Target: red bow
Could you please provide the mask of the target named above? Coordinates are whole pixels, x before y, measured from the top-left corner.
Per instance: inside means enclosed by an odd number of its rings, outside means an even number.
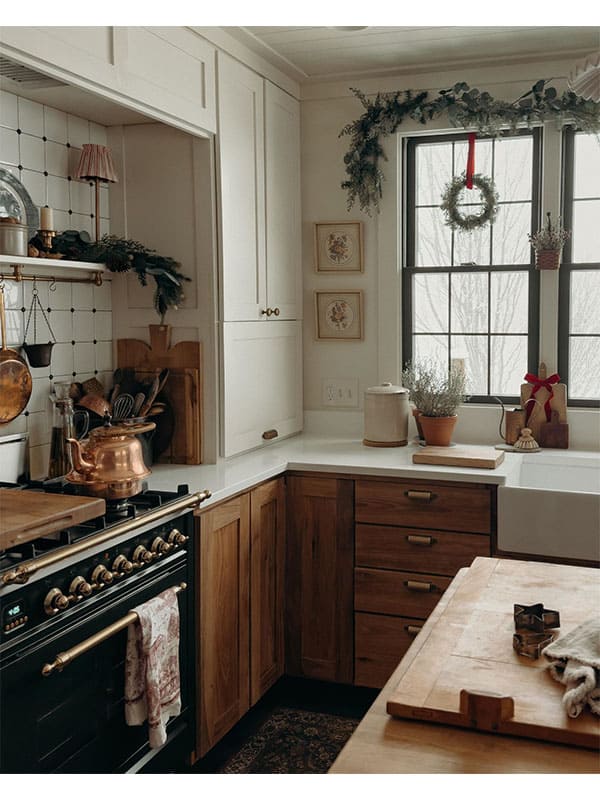
[[[554,395],[552,385],[557,384],[560,380],[560,376],[556,373],[547,378],[542,378],[528,372],[524,377],[527,382],[533,385],[533,389],[530,397],[526,403],[526,416],[525,423],[526,425],[530,415],[534,404],[530,405],[531,401],[535,399],[535,395],[541,388],[545,388],[549,394],[544,406],[547,421],[551,421],[551,407],[550,402]]]
[[[473,177],[475,166],[475,143],[476,133],[469,133],[468,138],[468,156],[466,168],[466,179],[465,183],[467,189],[473,189]]]

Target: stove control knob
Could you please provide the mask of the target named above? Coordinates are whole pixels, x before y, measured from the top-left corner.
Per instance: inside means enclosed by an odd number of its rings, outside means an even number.
[[[139,544],[135,549],[133,553],[132,559],[134,567],[140,567],[153,561],[155,555],[143,546]]]
[[[70,595],[72,595],[71,599],[76,601],[81,598],[87,598],[92,594],[93,588],[82,576],[77,576],[72,581],[69,588]]]
[[[179,546],[184,544],[190,538],[182,534],[177,528],[173,528],[170,532],[167,538],[169,543],[175,546]]]
[[[114,577],[113,573],[104,566],[105,565],[99,564],[93,571],[91,576],[92,584],[95,588],[99,588],[104,585],[108,585],[112,584]]]
[[[120,577],[131,573],[133,569],[133,564],[125,556],[121,554],[116,557],[112,565],[112,569],[113,575]]]
[[[68,597],[58,588],[52,588],[47,594],[44,600],[44,609],[47,615],[52,616],[68,608],[70,601]]]
[[[158,556],[167,554],[173,549],[173,545],[160,537],[156,537],[152,543],[151,547],[151,551]]]

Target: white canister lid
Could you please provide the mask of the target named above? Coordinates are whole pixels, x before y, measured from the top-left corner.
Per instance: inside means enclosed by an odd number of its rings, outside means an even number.
[[[394,385],[390,382],[385,382],[380,385],[368,388],[365,392],[376,394],[399,394],[408,393],[408,389],[400,386]]]

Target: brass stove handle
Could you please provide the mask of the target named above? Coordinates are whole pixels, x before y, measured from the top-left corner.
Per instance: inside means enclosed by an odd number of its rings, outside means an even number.
[[[51,675],[56,671],[60,672],[76,658],[86,652],[94,648],[138,620],[138,614],[133,611],[123,617],[77,645],[63,652],[58,654],[53,662],[44,664],[41,671],[42,676],[47,677]],[[177,594],[183,591],[187,588],[187,584],[183,582],[178,585],[172,587]]]

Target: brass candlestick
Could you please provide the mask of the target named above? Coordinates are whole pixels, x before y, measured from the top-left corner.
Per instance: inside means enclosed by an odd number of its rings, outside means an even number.
[[[49,252],[52,248],[52,242],[53,238],[57,235],[57,231],[53,230],[41,229],[38,230],[38,234],[42,241],[45,250]]]

